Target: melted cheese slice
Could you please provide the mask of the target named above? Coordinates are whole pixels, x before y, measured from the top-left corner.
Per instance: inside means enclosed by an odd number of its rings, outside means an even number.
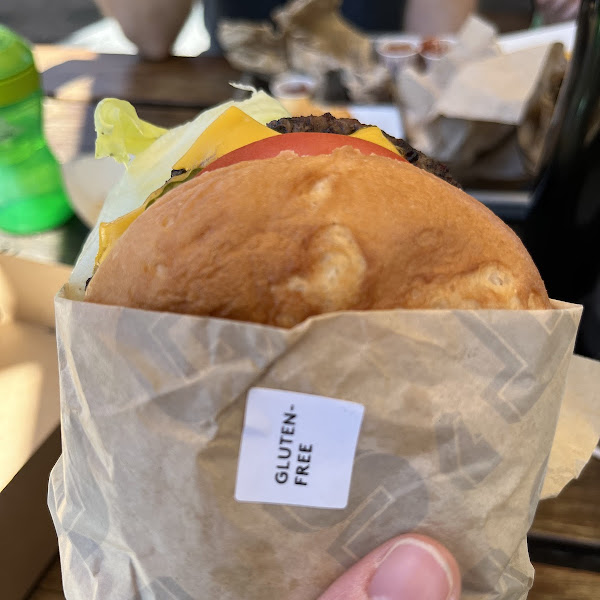
[[[96,256],[94,272],[130,225],[154,202],[168,191],[180,183],[194,176],[213,161],[230,152],[254,142],[281,134],[260,123],[233,105],[216,119],[196,140],[185,154],[173,165],[171,178],[162,186],[153,192],[140,207],[111,222],[99,224],[99,249]],[[393,144],[387,139],[379,128],[371,126],[361,129],[350,135],[376,144],[396,153],[400,154]]]
[[[353,137],[365,140],[374,143],[391,151],[400,156],[400,153],[396,147],[388,140],[381,130],[381,129],[375,126],[369,126],[358,130],[350,135]]]

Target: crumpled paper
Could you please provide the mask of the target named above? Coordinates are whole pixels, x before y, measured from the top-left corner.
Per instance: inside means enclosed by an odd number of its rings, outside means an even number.
[[[473,181],[499,181],[528,182],[536,173],[561,79],[566,67],[563,44],[544,44],[503,54],[496,42],[496,31],[492,26],[476,17],[471,17],[457,36],[457,42],[448,53],[424,72],[417,68],[409,67],[399,71],[396,82],[399,102],[409,142],[424,152],[448,164],[456,178],[466,185],[471,185]]]
[[[569,479],[578,477],[596,448],[600,433],[600,401],[599,403],[600,362],[581,356],[573,356],[568,373],[565,394],[561,407],[558,424],[549,459],[549,467],[543,486],[541,498],[556,497]],[[573,432],[577,432],[576,438]]]
[[[370,39],[342,17],[340,13],[341,0],[293,0],[275,11],[272,16],[274,24],[237,20],[224,20],[219,26],[218,37],[227,59],[235,68],[269,77],[285,71],[303,72],[316,78],[319,86],[324,86],[327,73],[339,71],[352,103],[365,103],[390,100],[391,82],[387,69],[375,59]]]
[[[295,600],[315,600],[337,576],[367,552],[396,534],[414,530],[437,538],[457,556],[464,578],[464,599],[525,599],[533,575],[525,542],[545,475],[581,307],[559,303],[550,311],[384,311],[339,313],[313,318],[290,330],[226,320],[109,307],[71,300],[62,293],[56,299],[57,334],[60,364],[63,453],[50,478],[49,504],[58,534],[67,600],[148,599],[167,594],[174,599],[256,600],[271,596]],[[348,507],[342,511],[235,502],[234,487],[246,394],[254,386],[317,394],[362,403],[366,408],[357,450]],[[561,488],[574,475],[570,464],[564,471],[560,455],[548,475]],[[580,432],[571,430],[571,443],[577,445]]]

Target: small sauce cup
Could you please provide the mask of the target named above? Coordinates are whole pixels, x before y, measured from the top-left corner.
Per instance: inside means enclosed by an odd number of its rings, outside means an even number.
[[[425,68],[429,67],[434,63],[438,61],[449,53],[455,45],[456,41],[446,38],[430,37],[424,39],[421,43],[419,50],[419,53],[425,64]]]
[[[312,97],[316,87],[316,83],[315,79],[307,75],[296,73],[283,73],[274,77],[270,84],[270,89],[273,96],[279,99],[299,99],[304,98],[308,99]]]
[[[400,69],[414,62],[418,54],[418,46],[412,42],[400,40],[388,39],[383,39],[376,43],[376,51],[383,63],[389,70],[394,77]]]

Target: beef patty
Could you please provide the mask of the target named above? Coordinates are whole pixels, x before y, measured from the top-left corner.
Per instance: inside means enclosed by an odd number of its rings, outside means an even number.
[[[337,118],[328,113],[318,116],[292,117],[275,120],[267,124],[269,128],[280,133],[311,132],[349,135],[360,129],[368,126],[355,119],[349,118]],[[407,161],[424,170],[433,174],[456,187],[461,188],[460,184],[452,177],[447,166],[415,149],[404,140],[395,138],[383,132],[387,139],[396,147],[399,152]]]

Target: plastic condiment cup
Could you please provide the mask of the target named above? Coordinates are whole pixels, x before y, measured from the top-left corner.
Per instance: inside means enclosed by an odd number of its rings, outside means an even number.
[[[410,41],[387,39],[382,39],[376,43],[375,49],[383,63],[390,71],[394,75],[402,68],[412,63],[418,54],[418,46]]]

